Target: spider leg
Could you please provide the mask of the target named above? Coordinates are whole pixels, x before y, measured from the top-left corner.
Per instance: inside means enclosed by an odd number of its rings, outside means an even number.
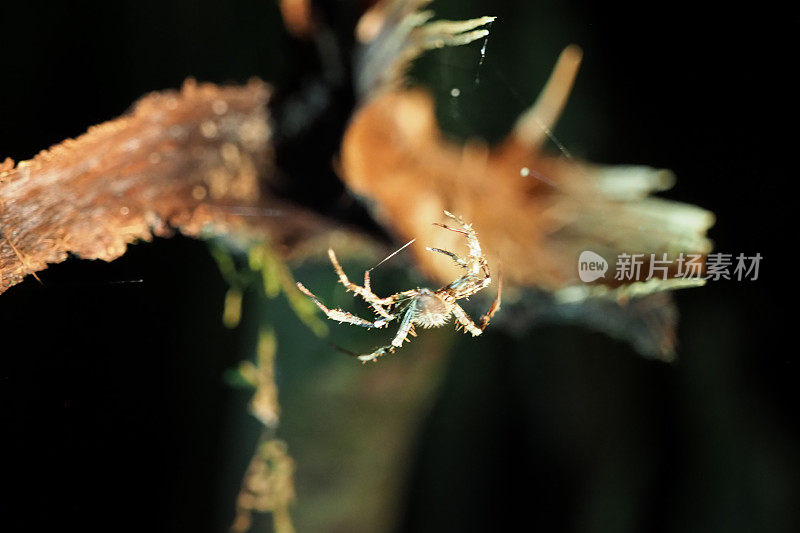
[[[481,323],[480,328],[482,332],[485,329],[489,322],[496,312],[500,309],[501,305],[502,277],[502,267],[500,267],[498,273],[498,283],[497,294],[495,299],[486,314],[481,317]]]
[[[403,319],[397,332],[390,345],[382,346],[369,354],[357,355],[337,347],[340,350],[351,355],[355,355],[363,363],[370,361],[374,361],[379,357],[394,352],[396,348],[401,347],[403,342],[406,341],[409,334],[415,335],[413,332],[413,321],[415,314],[416,304],[413,300],[405,309]]]
[[[383,346],[368,354],[358,355],[352,352],[344,350],[338,347],[336,348],[350,355],[354,355],[363,363],[370,361],[375,361],[378,357],[392,353],[406,341],[409,334],[415,335],[413,325],[413,321],[417,304],[413,301],[405,307],[403,319],[397,332],[390,345]],[[408,293],[417,291],[406,291]]]
[[[457,299],[466,298],[480,291],[488,285],[491,281],[490,277],[481,278],[471,274],[466,274],[450,283],[447,287]]]
[[[376,299],[377,305],[384,307],[388,307],[404,300],[406,300],[419,294],[419,289],[412,289],[398,293],[397,293],[385,298],[380,298],[371,293]],[[365,282],[364,289],[371,292],[369,271],[365,271]],[[396,318],[396,315],[390,315],[391,320],[392,319]],[[356,284],[355,287],[359,287]]]
[[[472,274],[477,275],[482,268],[485,275],[489,276],[489,270],[485,260],[475,231],[470,224],[465,223],[461,218],[445,210],[444,214],[459,224],[464,229],[455,228],[444,224],[436,223],[433,224],[448,230],[464,234],[467,238],[467,242],[469,250],[469,256],[468,269]]]
[[[394,347],[390,345],[381,347],[369,354],[359,354],[346,349],[330,342],[331,347],[345,354],[356,358],[365,363],[369,361],[375,361],[379,357],[386,354],[394,352]]]
[[[379,348],[369,354],[357,355],[357,358],[364,363],[371,361],[375,361],[378,357],[394,352],[395,347],[391,345],[387,345]]]
[[[481,317],[480,326],[476,325],[475,323],[459,305],[455,304],[453,313],[458,323],[467,331],[474,336],[478,336],[484,331],[494,314],[500,309],[501,303],[502,277],[501,271],[498,277],[498,289],[496,297],[486,314]]]
[[[383,305],[390,306],[402,301],[407,300],[416,296],[420,293],[419,289],[413,289],[394,294],[388,297],[383,299]],[[392,317],[396,318],[397,314]]]
[[[392,341],[391,345],[394,347],[401,347],[403,342],[407,340],[407,338],[413,327],[413,320],[415,316],[417,307],[416,300],[412,300],[405,309],[403,318],[396,334]]]
[[[373,309],[379,315],[387,319],[395,318],[383,307],[391,302],[389,298],[383,299],[377,296],[371,291],[369,273],[365,272],[364,288],[351,282],[343,270],[333,250],[329,248],[328,252],[330,260],[333,265],[341,283],[346,287],[346,289],[352,291],[366,301]]]
[[[482,334],[482,329],[477,326],[474,322],[461,307],[456,303],[452,312],[456,319],[459,325],[463,326],[464,330],[470,333],[474,336],[478,336]]]
[[[366,328],[380,328],[385,326],[392,317],[390,319],[382,318],[372,322],[361,318],[341,309],[328,309],[318,298],[299,282],[297,284],[298,289],[313,300],[316,305],[326,314],[329,319],[335,320],[341,323],[344,322]]]
[[[470,270],[469,264],[463,259],[456,254],[447,250],[443,250],[438,248],[426,247],[426,250],[433,252],[437,252],[446,255],[450,257],[461,267],[467,270]]]
[[[448,230],[463,234],[466,236],[470,236],[468,231],[452,227],[445,224],[439,223],[434,222],[433,225],[441,227]]]

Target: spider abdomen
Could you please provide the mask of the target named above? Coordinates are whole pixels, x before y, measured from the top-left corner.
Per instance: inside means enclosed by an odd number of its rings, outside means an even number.
[[[413,323],[425,328],[438,327],[444,325],[449,321],[452,311],[451,307],[443,299],[432,293],[428,292],[424,292],[416,297]]]

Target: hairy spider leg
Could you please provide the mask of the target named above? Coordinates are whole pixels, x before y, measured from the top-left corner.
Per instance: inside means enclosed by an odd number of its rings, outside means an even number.
[[[480,291],[484,288],[489,285],[491,281],[490,277],[479,278],[471,274],[467,274],[457,279],[446,286],[444,290],[446,291],[456,299],[467,298]]]
[[[502,280],[502,268],[498,273],[498,286],[496,296],[488,311],[480,318],[480,326],[477,325],[457,303],[454,303],[453,315],[455,316],[457,321],[456,328],[460,325],[467,331],[474,336],[480,335],[488,325],[491,319],[501,306]],[[488,281],[488,278],[483,281]]]
[[[403,311],[404,315],[399,328],[390,345],[383,346],[368,354],[358,356],[358,359],[365,363],[369,361],[374,361],[379,357],[394,352],[396,348],[401,347],[403,342],[407,340],[407,336],[411,333],[413,334],[413,321],[416,309],[416,301],[412,299],[409,304],[405,306]]]
[[[433,224],[448,230],[463,234],[467,237],[467,241],[470,261],[468,262],[470,271],[473,275],[477,275],[482,268],[487,277],[490,276],[488,267],[482,253],[481,247],[475,231],[470,224],[465,223],[461,218],[445,210],[444,214],[458,223],[463,229],[456,228],[440,223]]]
[[[344,272],[333,250],[329,248],[328,253],[331,262],[340,280],[347,290],[352,291],[366,301],[378,315],[390,320],[396,318],[386,310],[384,306],[392,304],[391,298],[380,298],[371,291],[370,284],[370,280],[368,270],[365,273],[364,287],[352,283]]]
[[[313,300],[314,302],[330,319],[355,325],[368,328],[380,328],[386,326],[389,321],[395,317],[378,319],[373,322],[363,319],[341,309],[329,309],[312,293],[301,283],[297,282],[298,289]]]
[[[389,345],[379,348],[369,354],[360,354],[344,348],[333,343],[329,343],[331,347],[345,354],[356,358],[365,363],[369,361],[375,361],[379,357],[386,354],[394,352],[394,346]]]
[[[469,261],[464,260],[451,252],[435,249],[441,253],[448,255],[461,265],[459,258],[465,264],[464,268],[468,270],[468,274],[460,277],[448,285],[445,289],[450,291],[453,296],[458,299],[468,297],[478,292],[487,286],[491,282],[489,266],[483,255],[476,233],[470,224],[465,223],[461,218],[445,210],[445,215],[457,222],[465,229],[455,228],[444,224],[436,223],[434,224],[454,232],[463,234],[467,237],[469,252]],[[484,279],[477,279],[478,274],[483,269]]]
[[[417,295],[419,291],[413,289],[394,294],[385,298],[381,298],[371,291],[369,270],[365,271],[365,277],[364,286],[362,287],[352,283],[344,272],[333,250],[329,248],[329,257],[339,277],[342,284],[345,285],[346,289],[354,292],[360,296],[371,305],[375,304],[379,306],[383,309],[391,306]],[[392,320],[398,317],[395,315],[390,315],[385,318]]]
[[[364,363],[371,361],[376,361],[378,357],[394,352],[395,347],[391,345],[387,345],[379,348],[369,354],[359,355],[358,354],[357,358]]]
[[[481,335],[496,312],[500,309],[501,299],[501,284],[499,281],[497,295],[489,310],[481,318],[479,327],[458,304],[454,304],[453,313],[457,321],[457,325],[460,324],[468,332],[475,336]]]
[[[486,314],[481,317],[481,323],[480,328],[482,332],[487,326],[489,322],[496,312],[500,309],[501,305],[502,279],[502,264],[498,270],[498,276],[497,280],[498,284],[496,297]]]
[[[417,300],[413,299],[405,306],[404,311],[403,310],[404,315],[397,332],[391,343],[393,347],[401,347],[403,342],[407,340],[408,335],[411,331],[413,327],[413,320],[414,320],[417,308]]]
[[[438,248],[426,247],[426,251],[437,252],[446,255],[452,258],[455,263],[466,270],[470,270],[469,264],[463,259],[456,254],[452,252]]]
[[[482,334],[483,330],[477,326],[474,322],[458,304],[455,304],[452,312],[456,319],[458,324],[459,324],[468,332],[474,336],[478,336]]]

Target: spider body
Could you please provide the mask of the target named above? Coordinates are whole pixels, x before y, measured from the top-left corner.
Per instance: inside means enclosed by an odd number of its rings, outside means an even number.
[[[466,236],[469,253],[465,259],[452,252],[436,248],[425,248],[429,251],[446,255],[467,272],[448,285],[435,291],[425,288],[419,288],[400,292],[382,299],[371,291],[369,271],[365,271],[363,287],[352,283],[342,269],[333,250],[329,248],[329,257],[341,283],[367,302],[379,318],[373,321],[366,320],[341,309],[329,309],[301,283],[297,284],[298,288],[313,300],[318,307],[331,319],[367,328],[385,328],[394,320],[401,321],[397,332],[389,345],[383,346],[368,354],[357,356],[362,362],[373,361],[378,357],[392,352],[408,339],[408,335],[415,336],[414,326],[425,328],[439,327],[448,323],[451,317],[455,318],[457,328],[461,327],[474,336],[480,335],[500,306],[502,280],[498,280],[498,292],[493,304],[477,325],[458,304],[457,300],[467,298],[480,291],[491,283],[491,275],[475,232],[471,225],[446,210],[444,214],[461,226],[457,228],[441,224],[436,224],[448,230],[461,233]]]
[[[419,294],[414,299],[413,317],[412,322],[425,328],[440,327],[448,322],[452,313],[452,303],[444,299],[443,296],[424,288],[419,290]]]

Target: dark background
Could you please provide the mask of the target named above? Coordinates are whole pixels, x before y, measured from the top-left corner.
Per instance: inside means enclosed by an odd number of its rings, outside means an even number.
[[[444,19],[497,14],[478,83],[477,48],[428,54],[413,73],[436,92],[443,124],[453,135],[499,137],[535,97],[560,49],[574,41],[586,54],[577,85],[556,135],[577,156],[604,163],[641,163],[675,170],[679,184],[665,196],[707,207],[719,217],[711,233],[718,251],[764,255],[758,282],[720,282],[676,295],[681,311],[679,361],[671,365],[641,358],[624,344],[578,326],[539,327],[522,336],[497,335],[490,355],[461,342],[438,398],[419,435],[414,469],[409,474],[400,531],[474,531],[507,528],[520,518],[534,530],[623,531],[796,531],[800,524],[800,437],[796,415],[798,367],[789,319],[794,319],[793,213],[796,95],[790,80],[796,69],[798,17],[760,5],[703,9],[680,1],[645,10],[640,3],[494,2],[434,2]],[[96,530],[221,531],[232,512],[219,506],[225,415],[242,397],[219,380],[243,340],[220,324],[220,304],[226,288],[203,243],[177,238],[133,247],[121,260],[108,264],[72,260],[42,272],[43,287],[31,279],[0,297],[0,491],[0,528],[4,531]],[[177,87],[187,75],[214,82],[243,82],[253,74],[274,82],[288,94],[314,77],[313,53],[287,36],[272,2],[7,2],[0,10],[0,157],[23,158],[125,111],[134,100],[150,90]],[[320,174],[310,196],[297,200],[321,207],[337,187],[330,174]],[[341,126],[334,120],[322,129],[317,164],[326,167]],[[333,118],[349,114],[347,90],[343,90]],[[446,96],[454,83],[465,88],[457,104]],[[328,1],[329,14],[347,11]]]

